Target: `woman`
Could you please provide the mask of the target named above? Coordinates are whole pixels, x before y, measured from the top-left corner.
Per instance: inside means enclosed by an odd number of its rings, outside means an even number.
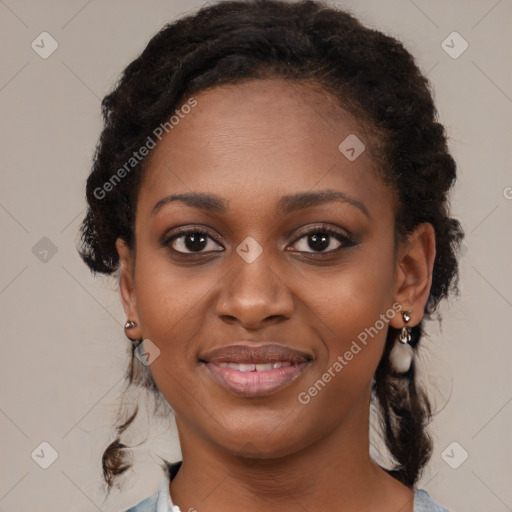
[[[431,416],[429,401],[417,382],[414,356],[423,333],[423,323],[455,288],[458,270],[456,252],[463,235],[459,222],[449,216],[448,193],[456,177],[456,164],[447,149],[444,127],[439,123],[427,80],[398,40],[363,26],[350,14],[317,1],[237,0],[214,4],[164,27],[124,72],[115,90],[103,100],[104,125],[87,186],[88,212],[82,226],[81,256],[94,273],[118,273],[126,321],[125,331],[134,346],[127,381],[151,389],[161,407],[173,407],[183,460],[168,465],[159,491],[129,510],[133,512],[245,510],[445,511],[416,485],[433,448],[426,428]],[[130,466],[121,436],[138,411],[117,428],[119,436],[104,452],[103,469],[108,489]],[[392,467],[381,466],[369,456],[370,404],[376,406]]]

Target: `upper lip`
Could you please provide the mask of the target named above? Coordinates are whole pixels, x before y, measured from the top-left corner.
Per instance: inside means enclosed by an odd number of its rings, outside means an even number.
[[[204,353],[198,358],[203,362],[215,363],[224,362],[261,364],[282,361],[289,361],[293,363],[299,363],[311,360],[310,356],[304,352],[282,345],[274,343],[267,343],[259,346],[240,344],[235,344],[218,348]]]

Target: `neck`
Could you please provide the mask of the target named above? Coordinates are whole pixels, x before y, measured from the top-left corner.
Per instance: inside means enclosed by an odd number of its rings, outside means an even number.
[[[384,510],[399,510],[406,512],[412,509],[413,492],[398,482],[372,461],[369,455],[369,398],[359,406],[355,406],[344,422],[319,440],[283,457],[250,459],[240,457],[223,450],[195,434],[176,417],[183,458],[182,466],[170,486],[173,502],[183,510],[195,509],[202,512],[239,512],[241,508],[246,512],[273,511],[336,510],[340,512],[358,510],[365,511]]]

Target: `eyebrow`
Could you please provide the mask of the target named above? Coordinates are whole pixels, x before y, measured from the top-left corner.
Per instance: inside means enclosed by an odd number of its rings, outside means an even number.
[[[342,192],[327,189],[329,190],[299,193],[288,195],[281,197],[278,203],[278,211],[283,214],[288,214],[295,211],[335,201],[349,204],[357,208],[361,211],[368,217],[370,216],[366,205],[362,202]],[[191,193],[184,193],[167,196],[157,202],[151,211],[151,215],[155,214],[165,205],[175,202],[179,202],[191,207],[215,213],[226,213],[228,209],[226,201],[220,196],[196,192]]]

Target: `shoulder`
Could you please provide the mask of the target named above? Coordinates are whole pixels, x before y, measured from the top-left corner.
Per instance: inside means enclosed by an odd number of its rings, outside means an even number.
[[[159,492],[158,492],[153,495],[145,499],[134,506],[124,512],[157,512],[157,504]]]
[[[161,483],[160,487],[156,493],[140,502],[124,512],[170,512],[180,509],[173,505],[169,495],[168,488],[170,478],[167,472],[165,477]],[[450,510],[434,502],[426,491],[421,489],[416,489],[414,499],[414,507],[413,512],[451,512]],[[179,463],[170,468],[171,473],[175,473],[179,467]]]
[[[181,465],[181,461],[170,464],[167,468],[163,479],[158,490],[152,495],[146,498],[134,506],[123,512],[179,512],[179,508],[173,504],[169,492],[169,482],[175,475]]]
[[[169,503],[169,494],[168,489],[169,479],[166,475],[162,481],[158,490],[152,495],[146,498],[134,506],[124,512],[170,512],[174,510],[171,503]]]
[[[434,502],[426,491],[418,488],[415,492],[414,503],[414,512],[451,512],[450,510]]]

